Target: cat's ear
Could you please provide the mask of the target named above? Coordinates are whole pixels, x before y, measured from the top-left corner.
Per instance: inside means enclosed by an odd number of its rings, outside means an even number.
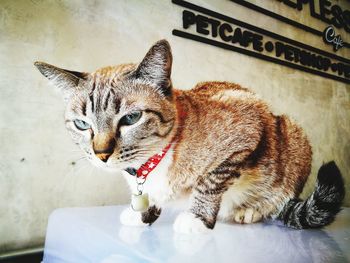
[[[169,43],[165,40],[160,40],[153,45],[148,52],[142,61],[139,65],[136,71],[136,77],[147,81],[152,84],[166,96],[171,96],[171,78],[172,56],[171,49]]]
[[[42,74],[50,80],[54,85],[60,89],[64,96],[64,99],[67,100],[74,92],[78,86],[81,81],[86,81],[89,75],[88,73],[84,73],[73,71],[62,69],[46,63],[42,62],[35,62],[34,64]]]

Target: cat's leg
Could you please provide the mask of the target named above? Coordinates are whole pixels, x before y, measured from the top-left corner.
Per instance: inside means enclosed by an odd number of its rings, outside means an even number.
[[[245,224],[254,223],[262,220],[262,214],[255,209],[251,208],[236,208],[234,211],[234,215],[233,219],[236,223]]]
[[[160,215],[161,211],[162,210],[155,205],[153,205],[149,207],[147,211],[143,212],[134,211],[131,207],[126,208],[121,214],[120,217],[120,221],[123,225],[130,226],[141,226],[150,225],[154,223],[158,218]]]
[[[189,210],[180,214],[176,219],[174,225],[174,231],[182,233],[202,233],[214,228],[216,221],[223,193],[227,190],[228,186],[233,183],[236,174],[231,171],[226,169],[221,171],[216,170],[200,179],[194,187],[191,197],[191,202]]]
[[[141,216],[141,219],[143,223],[151,225],[157,220],[161,213],[161,208],[156,207],[158,206],[152,205],[154,206],[149,207],[147,211],[143,212]]]

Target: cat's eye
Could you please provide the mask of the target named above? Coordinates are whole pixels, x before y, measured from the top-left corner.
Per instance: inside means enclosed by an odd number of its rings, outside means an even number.
[[[91,125],[86,122],[82,120],[77,119],[73,121],[75,122],[74,123],[76,127],[76,128],[83,131],[84,130],[90,129],[91,127]]]
[[[122,117],[120,121],[120,125],[132,125],[136,123],[138,121],[139,121],[142,115],[142,112],[140,111],[135,111],[135,112],[128,114]]]

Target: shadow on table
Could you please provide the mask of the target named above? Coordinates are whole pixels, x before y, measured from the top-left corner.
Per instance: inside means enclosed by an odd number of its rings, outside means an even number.
[[[272,224],[236,225],[222,224],[218,224],[214,231],[208,234],[190,235],[178,234],[161,227],[155,231],[151,228],[143,228],[121,227],[118,235],[132,252],[128,255],[139,255],[135,258],[129,257],[127,262],[213,262],[213,258],[217,262],[237,262],[241,261],[246,262],[344,262],[346,259],[342,251],[335,240],[328,235],[325,231],[319,230],[297,230],[289,229],[283,226]],[[107,261],[118,255],[114,255],[104,259],[104,263],[117,261]],[[128,253],[122,254],[127,257]]]

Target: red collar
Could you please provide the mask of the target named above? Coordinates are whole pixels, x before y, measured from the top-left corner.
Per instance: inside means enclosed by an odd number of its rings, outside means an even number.
[[[157,167],[160,162],[164,157],[170,148],[171,147],[171,143],[169,143],[162,151],[152,156],[152,157],[148,159],[148,161],[141,165],[139,169],[137,170],[135,174],[136,174],[138,178],[143,179],[145,180],[150,173]]]

